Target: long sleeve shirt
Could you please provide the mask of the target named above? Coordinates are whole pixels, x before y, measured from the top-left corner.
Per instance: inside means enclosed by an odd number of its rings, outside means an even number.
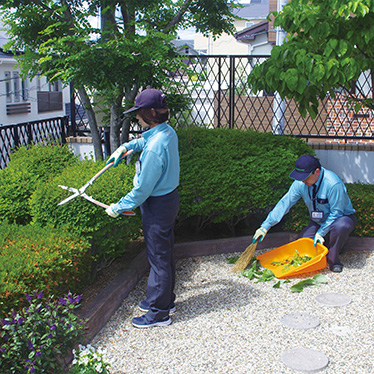
[[[308,186],[301,181],[294,181],[288,191],[276,205],[272,211],[268,215],[266,219],[261,226],[268,230],[273,226],[281,221],[284,215],[288,213],[289,209],[296,204],[301,197],[308,208],[311,219],[320,225],[317,233],[324,237],[329,231],[331,224],[339,217],[353,214],[355,211],[348,195],[344,184],[338,176],[333,172],[327,169],[321,168],[321,173],[316,183],[315,207],[313,203],[313,186]],[[323,213],[323,219],[313,219],[310,214],[316,210]]]
[[[141,154],[136,164],[136,172],[133,182],[134,187],[127,195],[122,198],[113,206],[113,210],[120,213],[126,210],[131,210],[141,205],[149,196],[163,196],[173,191],[179,184],[180,168],[178,146],[178,138],[173,128],[164,122],[143,133],[142,137],[123,144],[127,150],[141,151]]]

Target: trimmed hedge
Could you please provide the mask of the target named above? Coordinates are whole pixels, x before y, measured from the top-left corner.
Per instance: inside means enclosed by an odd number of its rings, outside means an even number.
[[[39,184],[47,183],[53,176],[60,173],[67,166],[75,163],[78,160],[66,145],[48,145],[39,144],[28,147],[22,146],[12,153],[9,165],[4,169],[0,171],[0,217],[3,221],[5,219],[10,222],[24,225],[30,223],[32,219],[29,203],[29,200],[33,192],[38,188]]]
[[[85,280],[83,276],[87,271],[91,260],[89,254],[90,243],[78,236],[63,230],[59,230],[48,227],[43,228],[33,225],[22,226],[3,222],[0,225],[0,316],[4,317],[13,308],[21,308],[25,300],[24,293],[31,293],[36,290],[43,290],[45,295],[62,295],[69,291],[76,292],[80,291]]]
[[[105,162],[96,162],[85,160],[66,167],[61,174],[54,177],[35,191],[30,200],[30,206],[33,223],[43,226],[48,224],[58,227],[63,227],[90,240],[92,247],[92,252],[99,264],[99,267],[125,252],[126,245],[131,239],[135,239],[141,234],[141,216],[138,209],[136,217],[128,217],[122,216],[115,219],[108,216],[103,208],[97,206],[81,197],[76,198],[60,206],[56,205],[61,201],[72,194],[58,186],[63,185],[76,188],[81,187],[105,166]],[[91,185],[87,188],[86,193],[93,196],[97,200],[107,204],[116,202],[133,188],[134,165],[122,162],[118,167],[109,169]]]
[[[184,219],[191,217],[196,218],[196,227],[198,231],[212,223],[226,223],[231,232],[235,232],[235,226],[242,220],[255,213],[266,210],[274,205],[288,189],[292,181],[289,177],[289,173],[294,167],[296,159],[303,154],[314,154],[314,150],[301,140],[294,138],[250,131],[219,129],[207,129],[194,127],[178,130],[180,155],[181,159],[181,178],[179,190],[181,198],[181,208],[179,218],[179,225],[183,224]]]

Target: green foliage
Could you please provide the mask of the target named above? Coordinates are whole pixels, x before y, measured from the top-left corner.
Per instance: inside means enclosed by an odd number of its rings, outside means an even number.
[[[347,183],[346,185],[348,194],[351,200],[353,206],[356,211],[357,225],[352,234],[358,236],[374,236],[374,225],[373,221],[374,217],[374,208],[372,202],[374,199],[374,192],[373,185],[369,184],[353,183]],[[290,211],[286,218],[284,226],[284,230],[295,232],[300,232],[309,222],[309,213],[303,201],[299,201]]]
[[[0,226],[0,317],[9,311],[10,307],[15,308],[21,306],[24,293],[31,293],[36,290],[44,290],[46,295],[67,293],[69,289],[75,292],[79,290],[84,280],[90,261],[88,253],[90,246],[88,242],[72,234],[62,230],[53,229],[49,227],[43,228],[36,226],[23,226],[13,225],[2,222]]]
[[[294,163],[299,156],[306,153],[313,154],[313,150],[302,141],[294,138],[250,131],[217,129],[213,130],[193,127],[178,130],[179,144],[181,163],[181,178],[179,190],[181,198],[181,206],[180,221],[188,217],[198,217],[197,229],[200,230],[210,223],[226,223],[233,232],[236,223],[252,214],[267,209],[276,203],[288,189],[292,181],[289,177],[290,170],[294,169]]]
[[[305,279],[291,286],[290,290],[293,292],[297,292],[299,293],[303,291],[306,286],[319,286],[322,284],[328,284],[327,279],[324,275],[320,274],[317,274],[311,278]]]
[[[134,217],[121,216],[115,219],[108,216],[103,208],[97,206],[81,197],[76,198],[60,206],[56,205],[61,201],[71,195],[71,192],[61,189],[59,185],[77,188],[81,187],[105,166],[105,162],[96,162],[85,160],[76,163],[65,169],[62,173],[38,188],[31,197],[30,204],[34,224],[45,225],[50,224],[56,227],[63,227],[90,240],[93,247],[93,254],[99,263],[104,263],[123,253],[126,245],[130,240],[139,236],[141,227],[141,218],[139,213]],[[118,201],[132,189],[133,185],[132,181],[135,171],[134,164],[126,165],[123,161],[118,167],[109,169],[91,185],[87,188],[86,193],[99,201],[109,205]]]
[[[374,39],[374,30],[372,26],[374,18],[374,8],[371,0],[343,1],[339,2],[335,0],[291,0],[283,9],[281,13],[275,12],[274,26],[279,26],[289,34],[281,46],[274,47],[270,58],[260,65],[254,68],[248,78],[248,83],[254,91],[278,91],[281,97],[294,98],[299,104],[300,113],[305,116],[307,112],[314,118],[317,114],[319,99],[323,99],[329,93],[334,96],[334,88],[343,88],[349,95],[352,82],[358,78],[361,73],[371,69],[374,65],[374,53],[371,47]],[[362,105],[373,109],[371,94],[365,97],[361,95],[351,95],[350,99],[354,102],[357,112]]]
[[[104,8],[101,1],[60,1],[40,0],[36,1],[6,0],[1,2],[0,12],[9,34],[9,41],[5,47],[15,52],[15,56],[24,75],[33,77],[41,73],[51,80],[59,79],[66,84],[73,82],[85,98],[89,98],[89,92],[96,92],[101,99],[102,106],[110,110],[111,116],[110,121],[114,136],[113,147],[118,144],[123,112],[122,103],[125,98],[125,106],[131,105],[139,89],[149,85],[156,88],[162,88],[169,93],[178,93],[175,80],[170,77],[175,71],[188,70],[188,66],[183,62],[183,55],[178,55],[172,42],[176,38],[178,30],[194,26],[198,32],[216,37],[225,32],[231,34],[235,32],[233,24],[235,17],[231,9],[236,2],[232,0],[188,1],[162,0],[106,2]],[[91,129],[97,129],[96,122],[91,119],[95,115],[91,107],[92,101],[85,106],[87,111],[91,111],[89,118]],[[103,24],[101,29],[95,28],[90,20],[98,15],[102,16]],[[100,143],[94,138],[95,155],[102,155]],[[22,54],[16,53],[22,49]]]
[[[75,296],[69,293],[57,300],[43,300],[43,292],[26,295],[29,305],[19,312],[13,311],[12,315],[0,321],[0,365],[2,374],[28,373],[49,374],[58,374],[66,372],[61,361],[77,343],[83,339],[85,326],[73,311],[79,306],[81,296]]]
[[[38,188],[39,184],[44,184],[49,179],[58,174],[68,165],[75,163],[76,159],[74,155],[67,146],[37,144],[30,147],[20,147],[12,154],[10,164],[4,169],[0,171],[0,219],[19,224],[28,224],[31,220],[31,214],[29,204],[29,200],[33,192]]]
[[[39,143],[28,147],[24,146],[20,147],[11,155],[11,159],[7,169],[9,168],[26,171],[38,177],[41,182],[44,182],[53,177],[59,174],[69,165],[74,164],[78,159],[67,145],[47,144]]]

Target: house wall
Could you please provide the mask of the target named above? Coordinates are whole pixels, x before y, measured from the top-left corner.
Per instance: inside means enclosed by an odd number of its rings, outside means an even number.
[[[212,37],[205,37],[201,34],[195,34],[194,39],[194,48],[197,50],[206,50],[208,55],[245,55],[250,54],[247,44],[238,42],[233,35],[223,34],[218,38],[214,42]],[[241,20],[237,20],[234,24],[235,28],[237,32],[243,30],[249,20]],[[256,23],[262,20],[250,20],[252,22]]]
[[[57,117],[65,115],[65,103],[70,103],[70,91],[69,87],[64,88],[60,87],[62,91],[62,109],[43,112],[38,112],[38,90],[47,94],[50,90],[50,86],[45,77],[35,78],[32,80],[26,79],[25,91],[28,97],[24,98],[22,94],[22,81],[20,72],[16,65],[16,60],[10,57],[0,58],[0,125],[6,125]],[[19,101],[16,101],[16,88],[14,85],[14,74],[17,71],[19,75]],[[10,79],[8,79],[10,85],[11,93],[7,98],[7,88],[6,84],[7,78],[6,73],[10,72]]]

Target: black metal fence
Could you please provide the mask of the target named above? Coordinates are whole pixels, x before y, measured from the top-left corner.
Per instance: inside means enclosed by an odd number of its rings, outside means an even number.
[[[177,126],[184,126],[194,125],[215,128],[236,128],[245,130],[252,129],[258,131],[289,135],[310,139],[322,139],[333,142],[367,143],[374,142],[374,112],[368,109],[362,109],[356,114],[346,92],[335,92],[336,98],[328,97],[320,102],[319,113],[313,120],[310,116],[303,118],[298,111],[298,105],[292,100],[282,100],[277,93],[268,92],[252,93],[248,86],[247,78],[254,66],[264,61],[267,56],[211,56],[186,56],[186,60],[193,74],[183,71],[179,72],[173,76],[179,88],[179,93],[191,98],[191,105],[189,109],[177,115]],[[353,84],[350,92],[356,95],[371,95],[371,79],[369,73],[363,73],[358,81]]]
[[[29,122],[24,123],[0,126],[0,168],[3,169],[8,165],[11,152],[16,148],[20,146],[34,144],[43,142],[49,144],[54,142],[65,143],[68,132],[69,120],[69,116],[59,117]]]

